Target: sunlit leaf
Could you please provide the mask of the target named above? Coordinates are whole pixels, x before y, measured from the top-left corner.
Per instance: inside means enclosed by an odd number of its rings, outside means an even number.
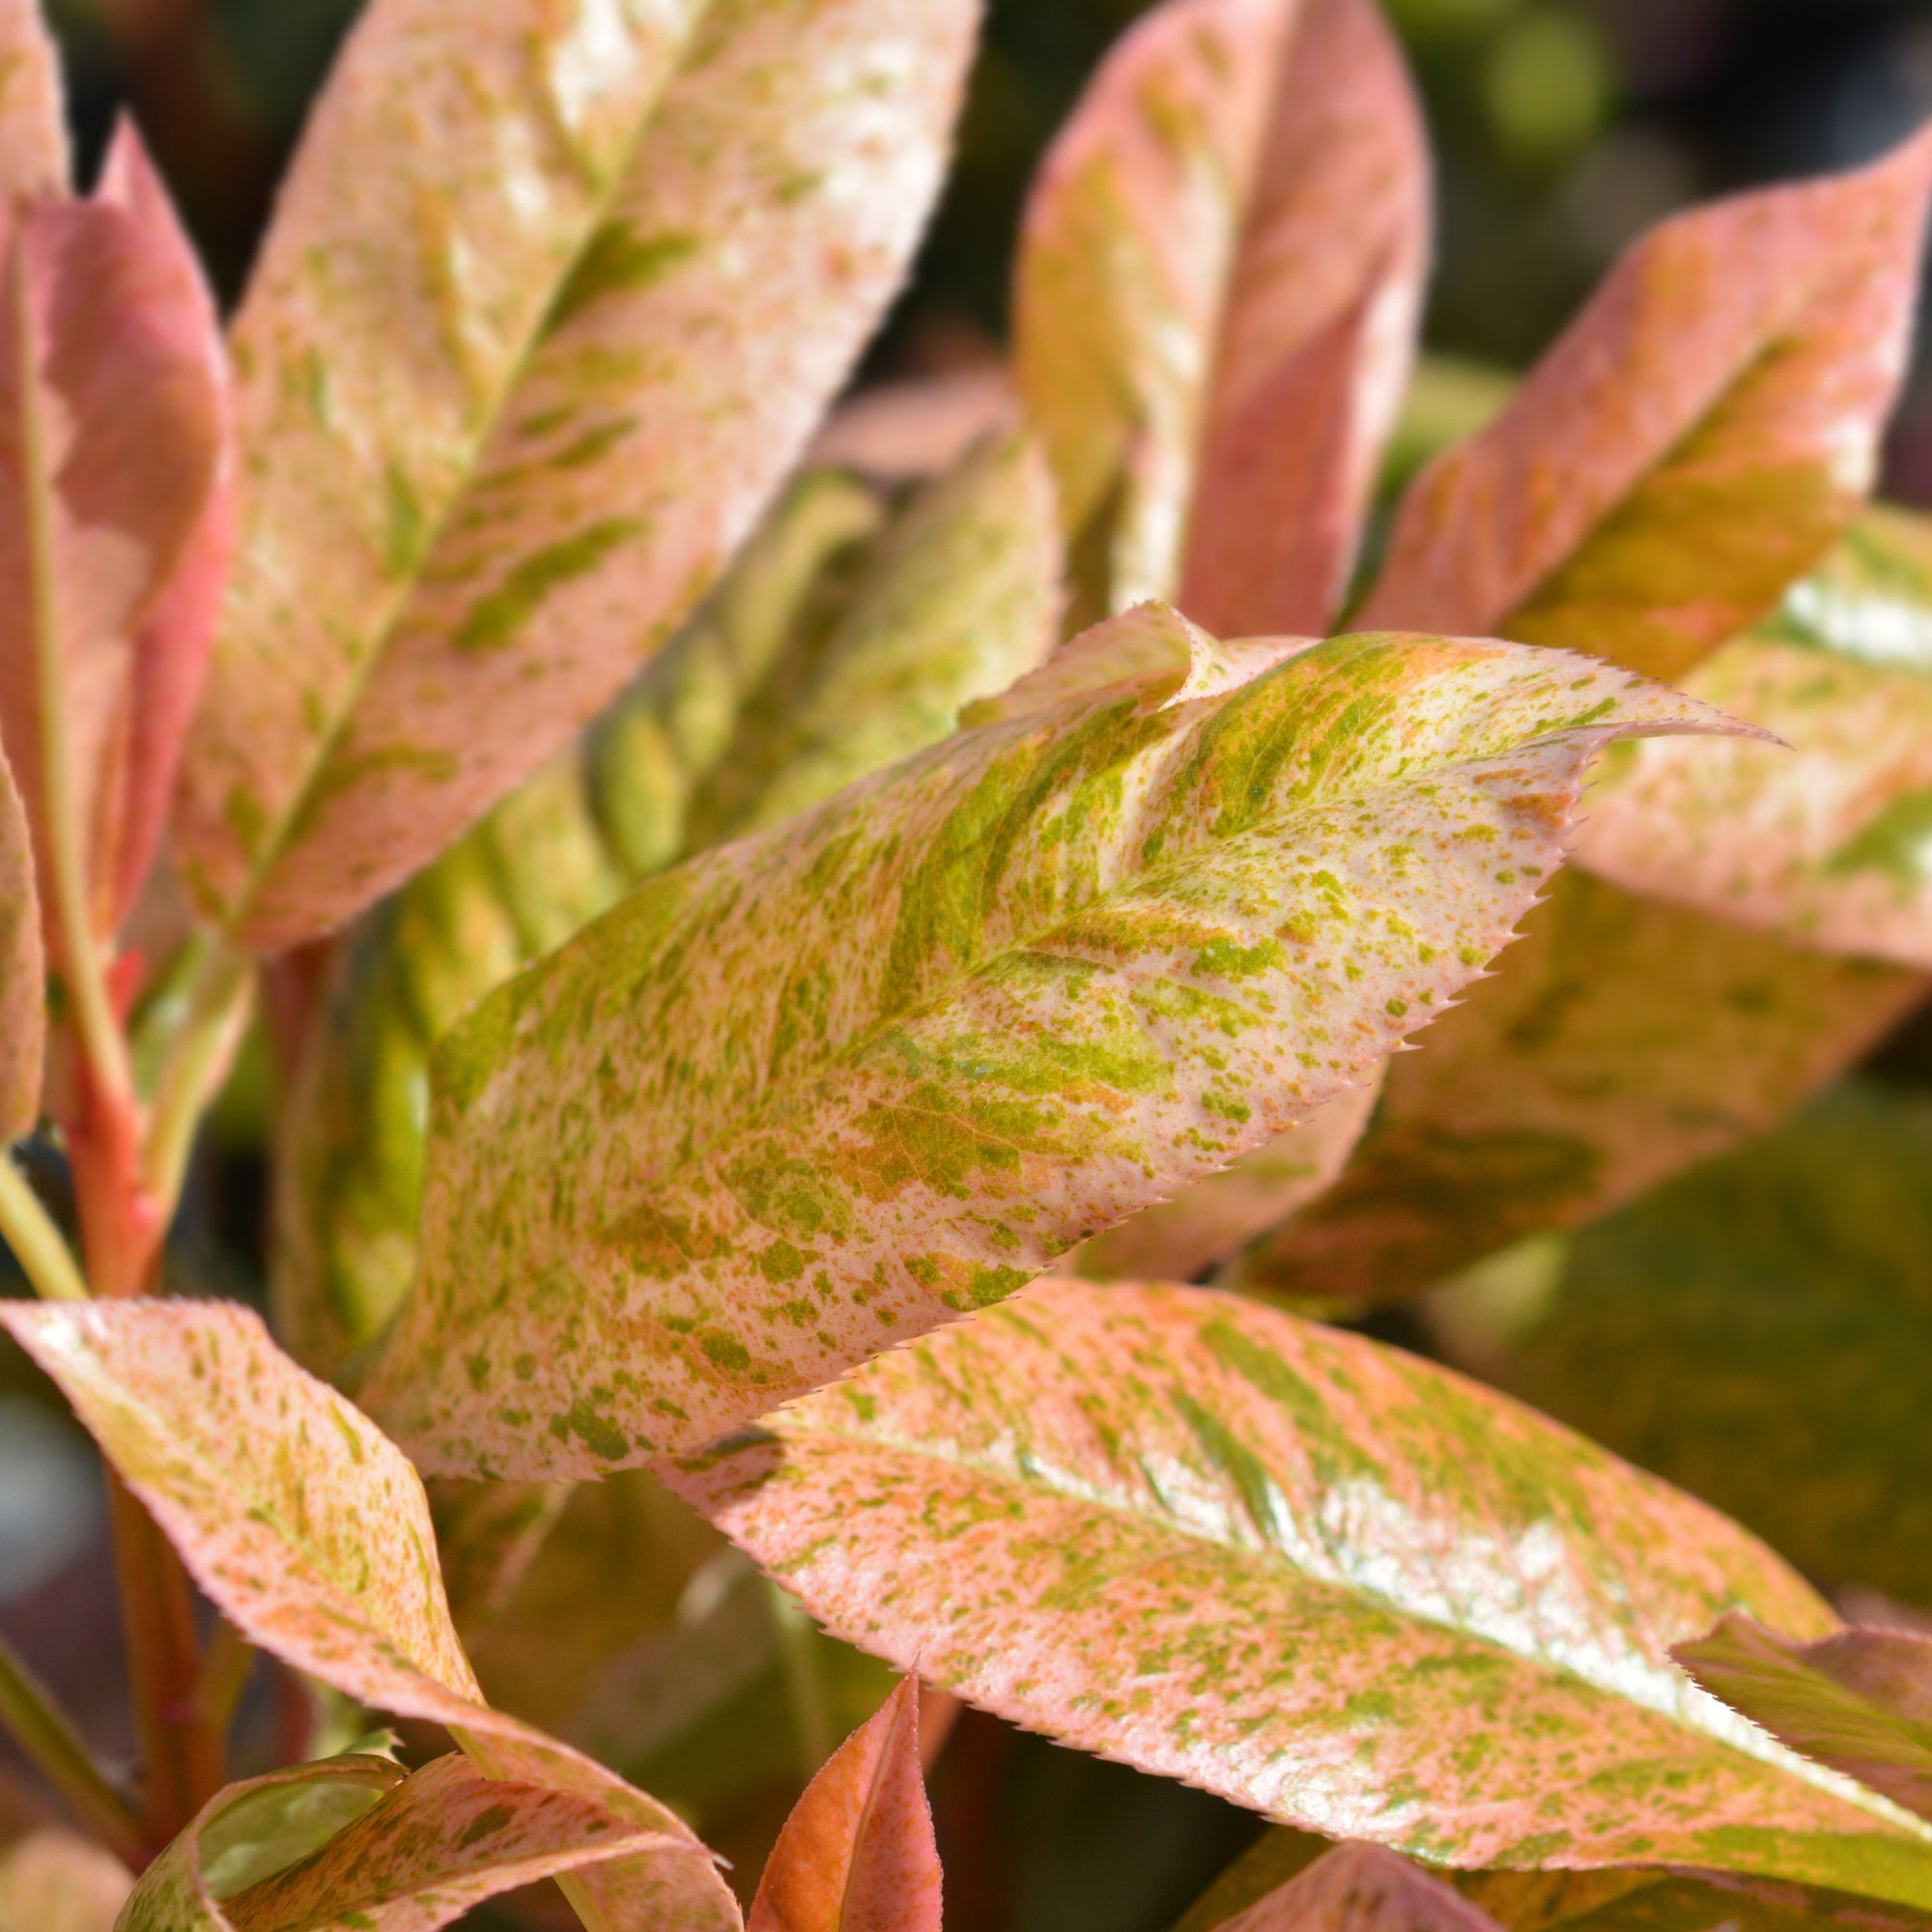
[[[834,1754],[813,1779],[791,1813],[768,1861],[748,1918],[749,1932],[940,1932],[941,1872],[920,1757],[918,1735],[918,1680],[906,1677],[879,1712]]]
[[[1585,651],[1670,680],[1765,612],[1849,526],[1875,475],[1878,441],[1906,363],[1932,157],[1932,136],[1919,135],[1878,163],[1851,174],[1744,195],[1672,218],[1637,242],[1487,430],[1436,461],[1410,488],[1361,622],[1499,634]]]
[[[70,184],[67,116],[58,52],[45,27],[41,0],[0,0],[0,204],[11,204],[16,196],[66,193]]]
[[[0,749],[0,1149],[33,1128],[39,1115],[45,1031],[45,974],[32,844],[25,813],[4,753]]]
[[[1833,957],[1623,891],[1572,869],[1564,874],[1492,979],[1430,1033],[1427,1051],[1392,1062],[1377,1117],[1339,1184],[1232,1265],[1233,1284],[1289,1295],[1344,1300],[1405,1296],[1530,1233],[1580,1225],[1685,1168],[1766,1130],[1856,1061],[1924,997],[1925,980],[1902,969]]]
[[[700,1442],[890,1345],[1009,1293],[1076,1242],[1262,1144],[1359,1078],[1481,971],[1554,867],[1580,774],[1601,745],[1626,732],[1713,725],[1628,674],[1520,647],[1410,637],[1357,637],[1305,649],[1275,639],[1219,647],[1172,613],[1151,606],[1074,642],[1010,695],[968,714],[985,722],[805,815],[668,872],[472,1013],[438,1051],[420,1278],[364,1394],[428,1469],[502,1477],[599,1473]],[[1116,655],[1141,674],[1083,692],[1077,668],[1103,674]]]
[[[508,0],[480,12],[446,0],[377,0],[355,30],[298,155],[235,332],[243,474],[239,572],[187,775],[182,834],[196,890],[251,947],[275,948],[327,928],[401,881],[565,742],[680,622],[786,471],[896,286],[935,188],[977,16],[972,0],[763,0],[557,10],[547,0]]]
[[[1148,596],[1176,596],[1192,616],[1225,635],[1323,631],[1350,565],[1360,514],[1407,374],[1427,244],[1429,176],[1418,111],[1391,37],[1370,0],[1168,0],[1119,43],[1046,160],[1028,212],[1016,276],[1017,378],[1055,469],[1073,562],[1076,612],[1086,622]]]
[[[1378,1846],[1352,1844],[1334,1847],[1305,1870],[1236,1914],[1220,1921],[1216,1932],[1501,1932],[1494,1920],[1462,1897],[1450,1885]]]
[[[1684,1178],[1548,1252],[1502,1259],[1431,1300],[1433,1322],[1454,1359],[1740,1520],[1833,1589],[1860,1584],[1932,1609],[1932,1441],[1918,1422],[1932,1407],[1932,1106],[1922,1098],[1854,1086],[1818,1103],[1760,1142]]]
[[[1932,1818],[1932,1636],[1901,1630],[1853,1628],[1810,1643],[1798,1643],[1735,1611],[1698,1639],[1675,1647],[1676,1659],[1704,1688],[1802,1753],[1854,1777],[1911,1811]]]
[[[1809,1638],[1831,1634],[1835,1619],[1779,1559],[1719,1516],[1527,1410],[1414,1357],[1209,1291],[1059,1282],[890,1355],[683,1466],[676,1484],[836,1632],[989,1709],[1065,1741],[1198,1784],[1301,1828],[1380,1842],[1455,1864],[1687,1862],[1837,1885],[1902,1903],[1932,1904],[1932,1833],[1777,1750],[1685,1680],[1667,1651],[1715,1610],[1743,1607]]]
[[[627,1832],[650,1833],[656,1847],[580,1873],[623,1932],[715,1932],[736,1925],[736,1909],[703,1848],[670,1812],[583,1755],[484,1705],[449,1618],[422,1486],[410,1463],[355,1409],[279,1352],[253,1313],[225,1303],[136,1301],[39,1306],[0,1303],[0,1322],[57,1382],[119,1473],[168,1534],[203,1590],[251,1642],[368,1706],[446,1725],[491,1776],[552,1788],[608,1810]]]

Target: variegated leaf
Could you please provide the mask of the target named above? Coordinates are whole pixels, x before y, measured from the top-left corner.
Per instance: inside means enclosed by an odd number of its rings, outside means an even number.
[[[1867,1051],[1924,997],[1925,980],[1899,968],[1833,957],[1630,894],[1572,870],[1563,875],[1491,980],[1431,1033],[1427,1051],[1392,1062],[1377,1116],[1340,1183],[1233,1264],[1224,1280],[1245,1289],[1317,1300],[1388,1299],[1410,1294],[1526,1235],[1592,1220],[1684,1168],[1766,1130]]]
[[[1569,809],[1590,756],[1619,734],[1715,725],[1628,674],[1514,646],[1402,636],[1218,646],[1173,613],[1151,606],[1074,641],[1013,692],[968,714],[985,722],[803,816],[669,872],[476,1010],[438,1050],[420,1276],[364,1393],[427,1468],[502,1476],[600,1473],[698,1443],[894,1343],[1008,1293],[1080,1239],[1226,1164],[1352,1084],[1480,972],[1560,860]]]
[[[1932,1906],[1932,1829],[1775,1747],[1684,1680],[1667,1650],[1714,1611],[1740,1606],[1813,1638],[1836,1620],[1768,1549],[1708,1509],[1523,1408],[1405,1353],[1209,1291],[1058,1282],[890,1355],[683,1465],[675,1483],[834,1631],[977,1703],[1066,1742],[1196,1783],[1301,1828],[1369,1840],[1456,1865],[1703,1864],[1844,1888],[1901,1903]]]
[[[405,1458],[355,1408],[280,1353],[254,1314],[231,1303],[133,1301],[39,1306],[0,1303],[0,1322],[60,1386],[111,1463],[174,1543],[200,1587],[252,1643],[367,1705],[445,1725],[489,1776],[548,1787],[602,1808],[652,1845],[577,1877],[606,1907],[614,1932],[723,1932],[736,1924],[736,1909],[704,1850],[673,1814],[582,1754],[485,1705],[449,1619],[422,1484]]]
[[[71,172],[66,111],[59,54],[46,28],[40,0],[0,0],[0,205],[12,204],[17,197],[58,195],[69,191]]]
[[[437,1932],[484,1900],[519,1886],[575,1871],[594,1860],[648,1848],[652,1833],[585,1799],[541,1786],[485,1778],[459,1755],[446,1755],[412,1776],[380,1760],[335,1760],[293,1769],[220,1792],[144,1875],[118,1921],[118,1932]],[[311,1850],[241,1887],[223,1878],[212,1847],[238,1809],[298,1798],[319,1786],[355,1780],[369,1803]]]
[[[935,189],[976,20],[974,0],[634,0],[558,9],[548,0],[506,0],[482,12],[451,0],[378,0],[358,25],[306,136],[236,329],[244,477],[239,576],[189,767],[181,833],[192,884],[246,945],[270,950],[328,928],[409,875],[569,738],[685,615],[790,465],[898,282]]]
[[[1676,217],[1639,241],[1489,428],[1431,465],[1405,498],[1383,571],[1359,618],[1362,623],[1489,632],[1589,652],[1673,681],[1767,610],[1848,527],[1875,475],[1879,438],[1906,364],[1932,158],[1932,136],[1922,133],[1878,163],[1847,175],[1748,194]]]
[[[1462,1897],[1450,1885],[1378,1846],[1352,1844],[1335,1847],[1307,1868],[1235,1916],[1221,1920],[1216,1932],[1502,1932],[1495,1920]]]
[[[1245,1154],[1221,1173],[1210,1175],[1172,1200],[1146,1209],[1086,1244],[1060,1263],[1062,1271],[1091,1279],[1149,1278],[1186,1281],[1226,1261],[1326,1191],[1341,1176],[1370,1122],[1381,1090],[1379,1068],[1357,1087],[1343,1091],[1285,1134]]]
[[[921,1762],[918,1733],[919,1685],[907,1677],[874,1717],[840,1747],[812,1780],[788,1818],[766,1865],[748,1918],[749,1932],[941,1932],[941,1870]]]
[[[895,513],[848,477],[816,471],[797,482],[696,621],[665,650],[580,751],[539,774],[371,919],[338,960],[289,1116],[272,1293],[282,1333],[308,1365],[342,1376],[396,1312],[415,1268],[430,1048],[468,1008],[676,857],[815,804],[868,769],[923,748],[953,728],[961,705],[1000,690],[1038,662],[1055,636],[1058,569],[1044,477],[1028,440],[1010,434],[982,446]]]
[[[7,1145],[34,1128],[40,1109],[46,1017],[45,971],[32,842],[25,812],[4,753],[0,748],[0,1159]]]
[[[1614,764],[1594,797],[1578,858],[1595,871],[1625,886],[1780,932],[1804,944],[1932,968],[1932,526],[1902,511],[1878,511],[1864,518],[1823,568],[1795,586],[1775,617],[1702,666],[1686,687],[1708,701],[1776,732],[1785,746],[1714,746],[1692,760],[1644,753]]]
[[[1932,1818],[1932,1636],[1903,1630],[1853,1628],[1808,1643],[1795,1642],[1742,1613],[1732,1612],[1702,1637],[1677,1646],[1672,1654],[1699,1684],[1797,1751],[1844,1773],[1922,1817]]]
[[[1017,380],[1054,466],[1073,564],[1076,613],[1086,622],[1146,597],[1178,595],[1190,613],[1224,635],[1322,631],[1347,577],[1380,445],[1391,428],[1408,368],[1427,247],[1428,172],[1419,114],[1393,41],[1370,0],[1167,0],[1117,46],[1047,158],[1027,213],[1016,280]]]

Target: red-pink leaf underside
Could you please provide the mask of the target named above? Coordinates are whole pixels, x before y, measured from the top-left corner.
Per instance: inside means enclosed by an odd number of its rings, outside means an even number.
[[[21,196],[64,194],[69,188],[71,167],[59,54],[45,27],[41,0],[0,0],[0,207]]]
[[[24,810],[4,754],[0,752],[0,1159],[7,1144],[31,1130],[39,1115],[45,1034],[45,972],[31,838]]]
[[[1005,697],[968,709],[973,727],[799,817],[667,872],[469,1015],[437,1049],[420,1274],[363,1397],[422,1465],[449,1474],[588,1475],[696,1446],[895,1343],[1008,1293],[1077,1242],[1263,1144],[1366,1073],[1481,972],[1561,860],[1571,800],[1594,752],[1622,732],[1718,725],[1626,673],[1512,645],[1406,637],[1348,638],[1302,650],[1275,639],[1223,647],[1152,606],[1086,634]]]
[[[582,1798],[536,1785],[487,1779],[458,1755],[446,1755],[407,1777],[397,1766],[387,1777],[370,1760],[329,1761],[287,1771],[220,1792],[143,1877],[119,1922],[119,1932],[437,1932],[484,1900],[517,1887],[577,1870],[591,1861],[648,1848],[650,1835]],[[209,1839],[241,1805],[355,1777],[368,1782],[377,1802],[311,1853],[236,1892],[213,1886],[203,1873]]]
[[[1090,617],[1151,595],[1169,596],[1223,636],[1323,631],[1350,567],[1373,471],[1406,382],[1427,251],[1429,171],[1419,113],[1393,40],[1371,0],[1170,0],[1136,26],[1111,54],[1045,162],[1028,211],[1016,280],[1015,346],[1018,381],[1059,478],[1079,610]]]
[[[941,1870],[918,1747],[918,1680],[906,1677],[884,1705],[819,1771],[792,1811],[770,1856],[749,1917],[749,1932],[941,1932]]]
[[[1328,1851],[1307,1869],[1223,1923],[1218,1932],[1502,1932],[1495,1920],[1441,1881],[1382,1848],[1351,1843]]]
[[[1361,622],[1499,634],[1596,654],[1669,680],[1765,611],[1847,526],[1874,479],[1878,440],[1906,364],[1932,155],[1932,136],[1921,134],[1881,162],[1853,174],[1747,195],[1672,219],[1639,241],[1491,427],[1434,463],[1410,488]]]
[[[1932,1819],[1932,1636],[1901,1630],[1856,1627],[1807,1644],[1784,1637],[1747,1616],[1733,1613],[1704,1636],[1677,1647],[1673,1655],[1701,1685],[1796,1750],[1853,1776],[1909,1810]]]
[[[1932,1904],[1932,1831],[1788,1757],[1688,1683],[1667,1653],[1715,1607],[1747,1607],[1812,1636],[1831,1633],[1832,1614],[1771,1552],[1711,1510],[1501,1397],[1399,1351],[1208,1291],[1054,1282],[886,1357],[680,1468],[671,1480],[837,1634],[997,1713],[1072,1744],[1197,1784],[1308,1830],[1381,1842],[1447,1864],[1577,1867],[1633,1861],[1685,1862],[1838,1885],[1905,1904]]]
[[[83,872],[114,844],[100,828],[118,824],[133,718],[136,639],[190,550],[224,459],[218,369],[211,353],[207,294],[191,259],[163,225],[111,200],[28,202],[14,212],[0,298],[0,731],[29,815],[43,880],[52,880],[53,842],[64,836],[77,848],[72,867]],[[96,927],[113,923],[112,867],[85,879]],[[51,932],[54,914],[43,894],[43,923]]]
[[[579,1881],[606,1902],[620,1932],[723,1932],[737,1925],[736,1909],[703,1848],[671,1813],[588,1758],[484,1704],[450,1621],[422,1484],[411,1464],[350,1403],[281,1354],[255,1315],[233,1304],[139,1301],[58,1306],[0,1305],[0,1322],[58,1384],[121,1475],[160,1523],[204,1591],[251,1642],[365,1704],[447,1726],[490,1775],[555,1789],[600,1807],[653,1839],[654,1848],[581,1873]]]
[[[296,162],[234,335],[242,450],[239,566],[186,776],[182,832],[190,882],[250,946],[271,950],[336,923],[409,874],[571,736],[688,612],[792,463],[897,284],[935,190],[977,17],[975,0],[692,0],[559,9],[549,0],[378,0],[355,29]]]

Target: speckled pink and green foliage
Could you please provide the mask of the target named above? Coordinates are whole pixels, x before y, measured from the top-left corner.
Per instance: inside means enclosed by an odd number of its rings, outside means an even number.
[[[1400,1352],[1208,1291],[1057,1282],[891,1355],[684,1465],[676,1483],[833,1629],[996,1712],[1070,1743],[1197,1783],[1305,1829],[1380,1842],[1448,1864],[1576,1867],[1636,1861],[1700,1864],[1824,1884],[1918,1906],[1932,1905],[1932,1832],[1776,1749],[1688,1682],[1667,1650],[1718,1610],[1744,1607],[1810,1637],[1830,1634],[1836,1619],[1769,1550],[1703,1506],[1500,1397]]]
[[[272,950],[329,927],[409,875],[572,735],[680,622],[781,478],[894,292],[934,194],[977,18],[972,0],[513,0],[484,11],[449,0],[380,0],[359,22],[296,160],[235,333],[243,460],[240,566],[187,776],[180,831],[187,873],[205,903],[250,946]]]
[[[1224,649],[1152,606],[1078,639],[1010,696],[969,713],[975,727],[796,820],[668,872],[473,1013],[438,1052],[419,1281],[364,1393],[423,1466],[448,1473],[592,1474],[696,1444],[894,1344],[1009,1293],[1082,1238],[1215,1171],[1352,1084],[1479,974],[1557,867],[1581,771],[1605,742],[1633,731],[1720,726],[1639,680],[1562,656],[1482,642],[1368,635],[1312,647],[1267,639]]]

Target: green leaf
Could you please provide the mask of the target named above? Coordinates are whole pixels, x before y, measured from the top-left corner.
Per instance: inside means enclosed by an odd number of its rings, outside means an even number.
[[[1812,1638],[1833,1630],[1832,1614],[1771,1552],[1717,1514],[1527,1410],[1405,1353],[1209,1291],[1059,1282],[892,1354],[680,1467],[677,1486],[836,1633],[1030,1729],[1205,1787],[1286,1822],[1465,1866],[1684,1862],[1840,1887],[1901,1903],[1932,1906],[1932,1829],[1780,1750],[1689,1684],[1667,1647],[1738,1606]]]
[[[796,483],[699,615],[654,662],[582,747],[528,782],[364,923],[336,966],[298,1080],[282,1176],[272,1295],[279,1328],[308,1366],[343,1377],[393,1316],[414,1273],[430,1049],[462,1012],[676,857],[815,804],[863,773],[944,737],[963,704],[1001,689],[1037,663],[1053,639],[1058,577],[1044,476],[1029,441],[1011,434],[984,444],[895,513],[847,476],[812,471]]]
[[[1763,1132],[1875,1045],[1925,994],[1921,976],[1870,962],[1839,959],[1621,891],[1572,869],[1563,875],[1491,980],[1432,1032],[1427,1051],[1392,1062],[1376,1120],[1338,1185],[1236,1261],[1223,1279],[1243,1289],[1337,1303],[1406,1296],[1527,1235],[1589,1222],[1686,1167]]]
[[[1603,743],[1630,731],[1714,726],[1629,675],[1518,647],[1406,636],[1216,645],[1172,612],[1151,606],[1076,640],[1014,692],[968,714],[985,722],[802,816],[669,872],[473,1012],[437,1052],[420,1280],[364,1391],[427,1469],[505,1477],[601,1473],[700,1442],[896,1342],[1009,1293],[1080,1239],[1272,1138],[1368,1070],[1480,972],[1558,863],[1580,772]]]
[[[1932,1608],[1932,1446],[1919,1423],[1932,1400],[1932,1290],[1923,1260],[1932,1249],[1932,1102],[1855,1086],[1835,1093],[1755,1145],[1680,1179],[1556,1250],[1511,1318],[1479,1275],[1431,1304],[1437,1330],[1461,1363],[1736,1517],[1833,1588],[1860,1584]]]
[[[363,1704],[445,1725],[489,1775],[559,1792],[611,1814],[628,1836],[643,1833],[651,1847],[582,1871],[576,1881],[604,1904],[611,1932],[729,1932],[737,1911],[703,1848],[672,1813],[582,1754],[484,1703],[449,1618],[421,1482],[401,1453],[342,1397],[305,1374],[276,1349],[255,1314],[233,1304],[139,1300],[44,1306],[0,1302],[0,1323],[60,1386],[113,1465],[170,1538],[201,1589],[250,1642]]]
[[[1393,40],[1371,0],[1168,0],[1121,40],[1048,156],[1030,201],[1016,271],[1014,331],[1017,380],[1055,470],[1072,563],[1076,621],[1089,622],[1149,596],[1173,597],[1204,624],[1228,636],[1323,631],[1348,575],[1379,448],[1391,429],[1409,366],[1427,251],[1430,176],[1419,112]]]
[[[1796,1642],[1733,1612],[1703,1636],[1676,1647],[1673,1655],[1703,1687],[1796,1750],[1855,1778],[1920,1817],[1932,1817],[1932,1636],[1902,1630],[1853,1628],[1809,1644]]]
[[[559,12],[546,0],[507,0],[481,13],[441,0],[377,0],[355,30],[298,155],[235,332],[244,471],[240,569],[189,765],[180,831],[189,883],[242,942],[268,951],[323,932],[407,877],[572,736],[686,615],[784,474],[897,285],[936,187],[978,11],[970,0],[703,0]]]
[[[1932,158],[1932,137],[1924,133],[1860,172],[1737,197],[1671,219],[1637,242],[1489,428],[1431,465],[1405,497],[1382,573],[1358,618],[1361,623],[1496,634],[1585,651],[1671,681],[1757,618],[1849,527],[1875,477],[1879,440],[1907,360]]]
[[[26,815],[4,753],[0,750],[0,1149],[32,1129],[39,1118],[46,1022],[45,971],[33,851]]]

